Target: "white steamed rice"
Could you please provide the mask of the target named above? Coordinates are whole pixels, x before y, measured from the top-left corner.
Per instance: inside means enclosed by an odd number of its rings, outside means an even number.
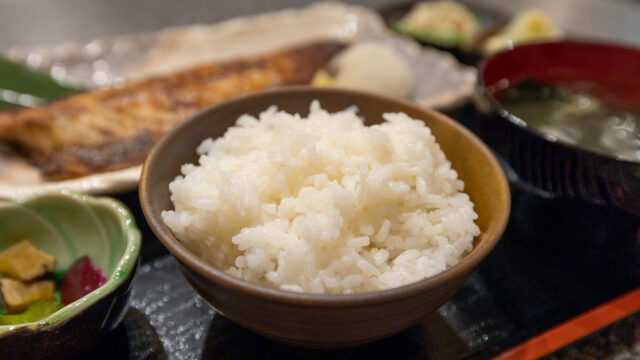
[[[412,119],[403,113],[385,113],[383,124],[367,127],[352,109],[331,114],[314,101],[307,118],[270,108],[257,118],[243,114],[222,138],[204,140],[197,149],[200,165],[186,164],[181,167],[182,174],[170,183],[171,199],[176,209],[162,212],[163,219],[180,241],[206,261],[236,276],[284,290],[315,293],[352,293],[395,287],[434,275],[454,265],[473,248],[473,238],[481,232],[474,222],[477,216],[460,180],[424,122]]]

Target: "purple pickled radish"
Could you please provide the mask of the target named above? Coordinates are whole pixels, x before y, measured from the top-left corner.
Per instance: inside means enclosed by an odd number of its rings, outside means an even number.
[[[106,277],[104,273],[100,268],[93,266],[88,256],[83,256],[76,260],[65,274],[59,286],[62,302],[66,305],[75,301],[101,286],[106,282]]]

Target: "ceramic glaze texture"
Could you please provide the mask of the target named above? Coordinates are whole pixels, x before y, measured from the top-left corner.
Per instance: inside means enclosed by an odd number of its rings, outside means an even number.
[[[0,251],[23,239],[28,239],[37,247],[54,256],[57,260],[56,271],[66,271],[77,258],[87,254],[94,264],[105,272],[108,281],[99,288],[40,321],[11,326],[0,326],[0,358],[15,359],[70,358],[87,349],[97,337],[117,325],[127,304],[140,246],[140,234],[127,208],[118,201],[108,198],[97,198],[60,191],[38,195],[15,201],[0,203]],[[40,344],[37,348],[31,345],[36,342]]]
[[[332,348],[351,346],[376,340],[405,329],[421,320],[447,301],[458,289],[472,270],[494,247],[502,234],[509,216],[510,200],[508,184],[500,166],[488,148],[477,138],[462,126],[443,115],[408,102],[357,91],[306,87],[291,87],[236,98],[206,110],[187,120],[166,136],[152,152],[143,169],[140,188],[140,195],[143,211],[153,231],[180,263],[180,268],[196,291],[208,302],[232,321],[272,339],[303,346]],[[244,113],[255,115],[274,104],[286,112],[306,115],[312,100],[318,100],[327,111],[339,111],[355,104],[368,125],[381,121],[383,112],[404,112],[411,117],[424,120],[462,180],[479,216],[476,222],[482,233],[475,240],[473,251],[451,268],[435,276],[404,286],[386,290],[346,295],[303,294],[277,290],[242,280],[208,264],[186,249],[173,235],[162,219],[161,212],[172,208],[168,185],[180,172],[181,164],[197,162],[196,146],[209,137],[219,137]]]

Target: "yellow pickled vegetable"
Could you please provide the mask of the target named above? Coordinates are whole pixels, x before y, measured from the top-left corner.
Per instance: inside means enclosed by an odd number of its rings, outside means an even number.
[[[25,281],[30,281],[38,278],[52,271],[56,265],[56,261],[54,257],[38,249],[29,240],[23,240],[0,252],[0,271],[8,275],[13,278]]]
[[[557,39],[563,36],[562,32],[546,14],[539,10],[534,9],[525,11],[518,14],[502,31],[486,40],[483,45],[483,51],[487,54],[491,54],[504,49],[512,47],[519,44]]]
[[[0,281],[0,302],[5,312],[9,314],[14,314],[22,311],[32,302],[38,300],[49,300],[53,297],[55,286],[54,282],[50,280],[42,280],[26,283],[16,280],[8,278],[2,278]]]

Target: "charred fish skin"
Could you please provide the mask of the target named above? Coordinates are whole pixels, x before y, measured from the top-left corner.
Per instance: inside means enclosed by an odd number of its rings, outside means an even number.
[[[238,95],[274,87],[310,83],[317,71],[325,67],[332,57],[345,48],[345,43],[327,41],[292,48],[261,57],[203,65],[176,73],[132,83],[120,87],[94,91],[69,97],[39,108],[12,110],[0,112],[0,139],[19,149],[27,158],[40,168],[46,180],[61,180],[121,169],[141,164],[152,147],[167,131],[187,117],[201,109]]]

